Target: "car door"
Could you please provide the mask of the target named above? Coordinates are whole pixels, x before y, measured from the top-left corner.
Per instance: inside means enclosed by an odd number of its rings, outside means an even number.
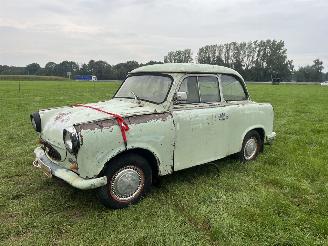
[[[222,74],[220,77],[221,92],[222,98],[226,106],[226,112],[229,116],[229,137],[226,142],[227,151],[229,155],[240,151],[244,135],[247,130],[256,123],[257,119],[255,118],[258,114],[256,113],[257,109],[252,103],[249,99],[247,91],[242,81],[231,75]]]
[[[222,104],[219,86],[218,77],[214,75],[191,75],[184,78],[178,92],[187,93],[187,97],[185,101],[178,101],[174,104],[172,113],[176,131],[175,138],[174,163],[174,171],[179,170],[218,159],[226,156],[227,151],[225,141],[228,136],[227,131],[227,123],[229,116],[226,112],[226,107]]]

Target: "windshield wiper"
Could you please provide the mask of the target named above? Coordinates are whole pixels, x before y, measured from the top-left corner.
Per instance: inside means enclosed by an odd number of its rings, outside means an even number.
[[[134,99],[138,102],[136,103],[141,104],[141,101],[139,97],[132,91],[129,92],[134,96]]]

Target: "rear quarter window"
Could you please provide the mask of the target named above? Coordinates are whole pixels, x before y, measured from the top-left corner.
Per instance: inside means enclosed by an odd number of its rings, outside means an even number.
[[[221,78],[222,91],[224,100],[229,101],[238,101],[247,100],[247,96],[243,87],[240,81],[234,77],[229,75],[222,75]]]

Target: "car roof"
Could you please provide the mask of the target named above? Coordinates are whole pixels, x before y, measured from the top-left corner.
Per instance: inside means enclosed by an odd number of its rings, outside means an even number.
[[[204,64],[182,63],[163,63],[165,64],[160,64],[148,65],[137,68],[131,71],[130,74],[141,73],[195,73],[218,74],[231,74],[237,76],[243,80],[242,76],[236,71],[230,68],[225,67],[223,66]]]

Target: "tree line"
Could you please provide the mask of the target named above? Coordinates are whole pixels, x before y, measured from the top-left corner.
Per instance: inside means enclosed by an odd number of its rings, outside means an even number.
[[[133,61],[128,61],[124,63],[120,63],[112,66],[105,61],[99,60],[98,61],[92,60],[88,61],[90,62],[80,65],[76,62],[72,61],[63,61],[59,63],[51,62],[46,63],[45,67],[41,67],[38,63],[32,63],[24,67],[18,67],[12,66],[0,65],[0,75],[29,75],[52,76],[57,76],[66,77],[68,76],[67,72],[70,72],[72,77],[75,75],[96,75],[99,80],[124,80],[128,72],[134,69],[144,65],[149,65],[163,62],[151,61],[144,64]]]
[[[283,81],[314,82],[328,80],[328,73],[324,74],[323,71],[324,67],[323,62],[318,59],[313,60],[313,65],[308,65],[295,70],[292,60],[289,60],[287,56],[287,50],[283,41],[271,40],[256,40],[258,41],[242,42],[233,42],[222,44],[207,45],[199,48],[195,61],[197,63],[219,65],[229,67],[237,71],[248,81],[270,81],[278,78]],[[179,63],[186,63],[193,62],[193,55],[191,49],[183,49],[185,50],[170,51],[164,58],[164,62]]]
[[[328,73],[324,74],[323,71],[324,67],[323,62],[318,59],[314,60],[312,65],[308,65],[295,70],[292,60],[288,59],[287,52],[284,41],[270,40],[258,40],[247,42],[233,42],[222,44],[206,45],[198,49],[198,51],[194,62],[192,49],[187,49],[171,51],[164,57],[164,63],[188,63],[196,62],[202,64],[209,64],[225,66],[236,70],[248,81],[269,81],[275,78],[279,78],[283,81],[321,81],[328,80]],[[33,75],[56,76],[67,77],[67,73],[70,72],[72,76],[77,75],[95,75],[100,80],[108,80],[106,79],[120,80],[124,79],[129,71],[144,65],[163,63],[160,61],[151,61],[143,64],[136,61],[129,61],[113,65],[108,64],[106,61],[98,60],[99,61],[91,60],[87,63],[79,64],[73,61],[63,61],[59,63],[49,62],[43,67],[36,63],[32,63],[24,67],[20,67],[0,65],[0,74],[5,75]]]

